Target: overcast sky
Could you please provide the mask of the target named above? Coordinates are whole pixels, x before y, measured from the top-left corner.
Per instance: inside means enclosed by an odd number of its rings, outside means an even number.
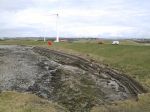
[[[60,36],[70,37],[73,36],[75,37],[80,36],[85,36],[108,37],[143,37],[150,38],[150,0],[0,0],[0,36],[3,37],[11,36],[11,37],[39,36],[56,36],[56,16],[52,14],[59,13],[60,17],[59,18],[59,24]]]

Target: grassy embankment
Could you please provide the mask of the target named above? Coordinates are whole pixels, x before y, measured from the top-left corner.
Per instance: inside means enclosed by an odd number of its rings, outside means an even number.
[[[93,112],[150,112],[150,94],[149,93],[145,94],[139,95],[139,100],[137,101],[128,100],[124,101],[117,102],[111,105],[104,105],[95,107],[90,111]]]
[[[121,42],[121,45],[111,45],[110,42],[106,42],[106,44],[102,45],[97,44],[93,42],[87,42],[79,43],[81,42],[73,43],[58,43],[53,47],[56,49],[64,50],[68,52],[68,51],[72,53],[79,53],[82,55],[88,55],[88,57],[92,58],[102,63],[107,64],[111,67],[117,69],[130,76],[137,80],[144,85],[144,87],[150,90],[150,46],[145,46],[144,44],[140,44],[130,41],[125,41]],[[150,112],[150,94],[149,93],[145,94],[139,95],[139,99],[136,103],[136,101],[129,100],[121,102],[122,101],[114,103],[114,105],[104,105],[100,107],[94,107],[92,110],[92,112]]]
[[[56,104],[49,102],[38,97],[34,95],[25,93],[9,92],[4,92],[0,94],[0,112],[64,112],[65,109],[61,107]]]
[[[82,55],[82,54],[92,58],[102,63],[107,64],[111,67],[119,70],[134,78],[144,84],[146,87],[150,88],[150,46],[147,46],[139,44],[136,44],[124,42],[120,45],[115,45],[107,44],[101,45],[94,43],[58,43],[54,45],[54,49],[58,49],[63,50],[65,49],[65,51],[73,53],[78,53]],[[132,44],[134,45],[131,45]]]

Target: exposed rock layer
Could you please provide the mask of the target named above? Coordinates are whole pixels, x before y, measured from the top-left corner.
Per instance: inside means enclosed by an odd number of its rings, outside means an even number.
[[[71,112],[86,112],[90,111],[91,107],[95,105],[100,105],[114,101],[127,99],[130,98],[136,98],[138,94],[146,92],[140,84],[129,77],[116,71],[109,68],[103,65],[92,62],[83,58],[63,53],[43,48],[39,47],[33,47],[35,48],[30,47],[20,46],[1,46],[0,49],[0,90],[14,90],[22,92],[26,91],[31,92],[41,97],[57,102],[67,108]]]

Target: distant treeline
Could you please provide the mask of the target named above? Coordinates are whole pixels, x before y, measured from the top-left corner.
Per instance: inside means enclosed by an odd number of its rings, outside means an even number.
[[[135,42],[142,43],[150,43],[150,39],[138,39],[140,40],[135,40]]]
[[[29,40],[42,41],[44,40],[44,37],[19,37],[21,38],[17,37],[15,38],[6,38],[0,39],[0,41],[5,40]],[[74,37],[76,38],[70,37],[71,38],[66,37],[68,38],[62,37],[60,37],[60,40],[75,41],[82,40],[95,40],[98,38],[78,38]],[[46,37],[47,42],[49,40],[53,41],[57,38],[53,37]]]

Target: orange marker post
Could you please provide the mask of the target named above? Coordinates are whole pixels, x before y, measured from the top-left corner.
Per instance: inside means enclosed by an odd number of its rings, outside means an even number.
[[[48,41],[48,46],[51,46],[52,44],[52,42],[50,41]]]

